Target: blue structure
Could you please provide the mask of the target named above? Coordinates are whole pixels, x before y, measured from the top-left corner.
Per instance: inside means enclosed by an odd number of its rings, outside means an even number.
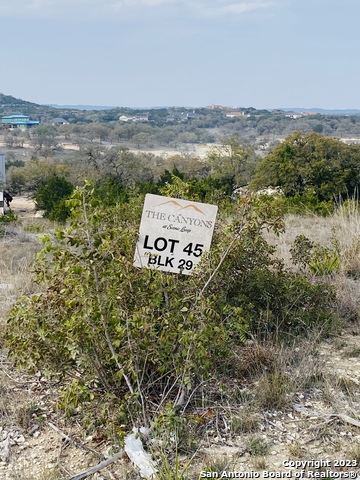
[[[1,118],[1,124],[5,126],[9,126],[9,128],[24,128],[22,129],[30,128],[33,126],[37,125],[41,122],[37,121],[30,120],[29,116],[18,114],[20,115],[13,115],[5,116]]]

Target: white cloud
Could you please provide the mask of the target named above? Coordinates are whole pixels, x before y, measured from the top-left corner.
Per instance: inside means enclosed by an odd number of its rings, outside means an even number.
[[[142,16],[147,13],[166,15],[176,10],[177,13],[200,16],[235,14],[241,15],[255,10],[266,9],[273,5],[275,1],[257,0],[244,0],[240,1],[228,0],[18,0],[11,2],[7,0],[0,0],[0,16],[45,17],[64,18],[72,16],[76,18],[113,18],[117,16],[122,17],[128,14],[132,16]]]
[[[232,3],[223,7],[223,11],[226,13],[236,13],[241,14],[256,10],[263,9],[270,7],[274,5],[274,3],[270,1],[271,2],[254,1],[256,2],[248,2]]]
[[[242,15],[257,10],[263,10],[275,5],[275,1],[255,0],[240,1],[228,0],[199,0],[197,1],[193,0],[190,4],[193,9],[206,16],[230,15]]]

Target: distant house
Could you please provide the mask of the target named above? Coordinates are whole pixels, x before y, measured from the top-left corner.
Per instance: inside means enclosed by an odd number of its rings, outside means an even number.
[[[197,113],[194,111],[191,112],[187,111],[175,110],[171,112],[170,112],[166,119],[167,122],[172,122],[178,120],[191,120],[201,118],[201,115]]]
[[[186,113],[186,118],[189,119],[197,119],[201,117],[201,115],[197,113],[196,114],[193,110],[193,112]]]
[[[289,111],[285,112],[285,117],[289,118],[296,119],[300,118],[304,116],[304,113],[302,112],[298,112]]]
[[[25,129],[30,128],[36,125],[39,125],[40,122],[31,120],[28,116],[19,114],[18,115],[14,115],[4,116],[1,118],[1,125],[6,126],[10,128],[20,128]]]
[[[135,116],[134,119],[134,121],[148,121],[149,119],[149,114],[147,113],[143,113],[145,114],[140,114]]]
[[[69,123],[68,121],[63,118],[59,117],[58,117],[51,119],[51,124],[54,125],[68,125]]]
[[[217,109],[226,110],[230,108],[228,107],[227,107],[220,105],[213,104],[205,107],[207,109],[215,110],[213,109]]]
[[[148,113],[144,113],[144,114],[133,115],[133,116],[122,115],[119,117],[119,121],[124,122],[132,121],[133,122],[141,122],[148,121]]]
[[[244,117],[245,115],[246,114],[242,111],[231,111],[225,114],[227,115],[224,115],[228,118],[235,118]]]

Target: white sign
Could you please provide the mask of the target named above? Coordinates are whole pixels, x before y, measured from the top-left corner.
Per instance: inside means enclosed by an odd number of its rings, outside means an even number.
[[[156,268],[160,270],[176,273],[191,274],[194,268],[199,262],[204,251],[208,251],[210,248],[218,206],[150,194],[146,194],[140,227],[140,233],[134,257],[134,266]]]

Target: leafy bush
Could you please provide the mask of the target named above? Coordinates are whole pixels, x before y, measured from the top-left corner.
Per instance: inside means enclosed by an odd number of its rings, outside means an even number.
[[[326,200],[320,201],[314,191],[306,190],[301,194],[297,193],[293,196],[287,197],[283,195],[267,195],[261,194],[261,198],[272,204],[272,205],[280,210],[285,214],[305,215],[311,213],[318,215],[325,216],[331,215],[334,211],[335,207],[335,202],[331,200]]]
[[[341,259],[339,251],[339,247],[334,240],[332,247],[326,247],[316,244],[303,235],[299,235],[295,239],[294,243],[290,250],[291,255],[294,263],[299,265],[303,270],[306,266],[310,271],[310,272],[316,276],[320,276],[329,275],[338,271],[341,263]]]
[[[358,166],[360,151],[359,145],[345,145],[341,140],[323,136],[313,132],[305,134],[296,131],[274,148],[263,160],[258,167],[252,183],[253,188],[263,188],[269,186],[280,186],[286,197],[305,196],[311,195],[319,202],[332,202],[335,196],[351,197],[357,189],[360,180]]]
[[[44,182],[37,190],[35,197],[36,208],[39,210],[44,210],[44,216],[54,221],[64,222],[69,215],[70,211],[65,204],[65,199],[70,196],[73,190],[73,185],[63,177],[54,174]]]
[[[112,205],[125,202],[128,200],[128,194],[126,188],[120,180],[115,177],[109,175],[109,176],[97,181],[95,185],[94,194],[106,205]]]
[[[313,190],[306,190],[301,194],[297,193],[293,196],[284,199],[284,204],[287,213],[303,215],[307,213],[312,212],[318,215],[327,216],[334,212],[335,204],[334,200],[322,200],[321,202],[316,194]]]
[[[6,336],[7,346],[19,366],[42,371],[68,381],[64,386],[62,404],[69,415],[79,414],[93,427],[108,424],[112,434],[121,434],[137,421],[148,426],[165,408],[178,412],[189,400],[188,395],[205,379],[224,371],[224,362],[232,363],[234,349],[252,331],[267,335],[295,334],[331,322],[332,315],[330,310],[332,295],[329,287],[320,283],[313,285],[303,276],[286,272],[280,262],[273,258],[273,248],[266,243],[261,233],[266,228],[281,229],[281,221],[267,205],[256,198],[242,199],[233,212],[234,219],[230,225],[221,219],[215,233],[212,250],[203,259],[197,274],[189,276],[171,274],[153,269],[137,269],[133,267],[133,258],[142,206],[142,197],[129,198],[129,203],[105,207],[94,195],[92,185],[88,184],[82,189],[77,189],[66,205],[72,212],[68,227],[56,231],[54,238],[44,237],[44,246],[34,266],[35,279],[41,286],[42,295],[21,297],[10,312]]]
[[[6,214],[2,215],[0,215],[0,222],[3,223],[8,223],[15,222],[17,219],[17,217],[15,213],[11,211],[7,211]]]

